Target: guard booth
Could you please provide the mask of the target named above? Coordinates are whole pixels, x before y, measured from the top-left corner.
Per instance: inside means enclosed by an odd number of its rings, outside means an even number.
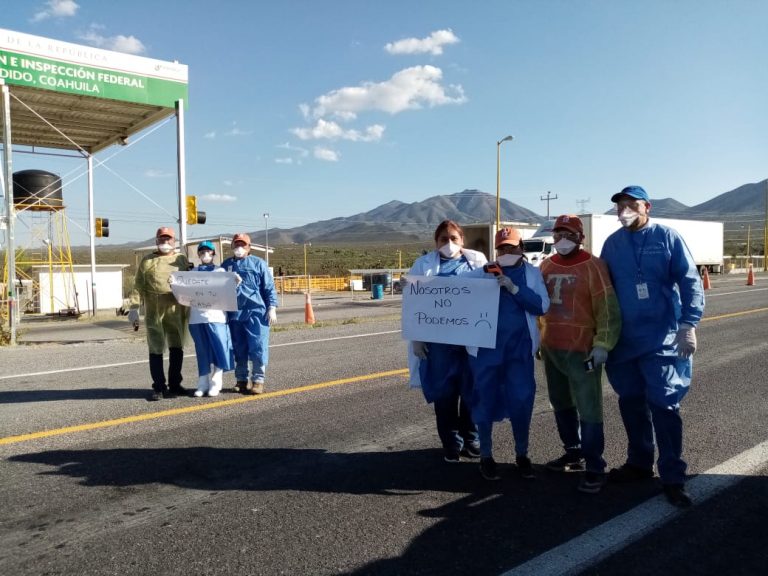
[[[350,269],[350,291],[354,292],[359,291],[370,294],[373,299],[381,299],[386,294],[392,295],[401,293],[401,289],[399,280],[402,275],[407,273],[408,269],[403,268],[391,269]]]

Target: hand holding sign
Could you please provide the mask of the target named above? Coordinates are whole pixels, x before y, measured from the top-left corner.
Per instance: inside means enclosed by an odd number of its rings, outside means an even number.
[[[171,275],[171,289],[178,302],[183,305],[203,309],[237,311],[236,274],[227,272],[222,273],[200,272],[176,272]]]

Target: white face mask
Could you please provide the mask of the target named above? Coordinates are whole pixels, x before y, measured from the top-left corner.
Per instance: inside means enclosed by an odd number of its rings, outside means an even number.
[[[570,254],[578,245],[572,241],[565,238],[562,238],[553,245],[557,252],[566,255]]]
[[[514,266],[517,264],[522,257],[522,255],[518,254],[502,254],[497,259],[498,264],[503,267]]]
[[[461,246],[449,241],[448,243],[443,245],[439,249],[440,254],[447,258],[453,258],[457,256],[460,252]]]
[[[235,248],[234,248],[233,252],[235,257],[237,258],[241,258],[245,257],[247,253],[247,249],[244,247],[239,246]]]
[[[163,243],[157,245],[159,251],[164,254],[167,254],[173,251],[173,245],[169,243]]]
[[[208,264],[212,262],[213,260],[213,254],[209,252],[203,252],[200,256],[201,262],[204,264]]]
[[[639,214],[635,211],[628,208],[626,208],[619,214],[618,218],[624,228],[628,228],[632,226],[638,218]]]

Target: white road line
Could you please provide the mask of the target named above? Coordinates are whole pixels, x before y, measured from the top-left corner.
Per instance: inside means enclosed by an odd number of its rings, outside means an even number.
[[[140,364],[146,364],[148,360],[133,361],[101,365],[78,367],[58,370],[54,370],[20,374],[0,376],[0,381],[9,379],[31,377],[82,371],[103,369]],[[393,330],[380,332],[355,335],[307,340],[295,342],[271,345],[269,349],[274,348],[340,340],[375,336],[399,333],[401,330]],[[194,358],[196,354],[186,354],[184,358]]]
[[[501,576],[561,576],[578,573],[626,547],[685,512],[671,505],[660,495],[625,513],[605,523],[502,574]],[[737,483],[746,476],[754,473],[768,463],[768,440],[712,468],[690,480],[687,484],[687,488],[696,506]]]
[[[763,291],[768,290],[768,288],[755,288],[757,289],[746,290],[742,290],[730,292],[722,293],[715,293],[705,294],[705,298],[708,299],[715,297],[729,295],[738,294],[742,294],[751,293],[757,291]]]

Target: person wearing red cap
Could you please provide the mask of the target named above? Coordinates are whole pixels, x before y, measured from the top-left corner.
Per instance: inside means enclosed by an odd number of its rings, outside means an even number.
[[[500,289],[496,342],[496,348],[470,348],[469,363],[474,379],[471,407],[473,417],[478,427],[480,439],[480,474],[489,481],[500,479],[492,451],[492,430],[494,422],[510,419],[514,438],[517,470],[524,479],[535,479],[535,471],[528,455],[530,426],[535,398],[534,357],[539,347],[539,333],[536,318],[547,312],[549,299],[540,271],[525,260],[521,234],[516,228],[504,227],[495,235],[496,261],[502,272],[496,276]],[[468,276],[493,278],[494,274],[481,270]]]
[[[468,399],[472,386],[465,347],[450,344],[413,341],[408,344],[411,388],[421,388],[426,402],[434,404],[437,432],[443,446],[443,460],[450,464],[459,463],[462,456],[476,459],[479,455],[478,431],[472,420]],[[409,275],[450,277],[464,274],[472,270],[479,269],[487,262],[485,255],[480,252],[464,248],[464,233],[459,224],[451,220],[443,220],[434,231],[435,249],[418,258],[409,271]],[[406,287],[407,276],[401,279],[401,286]]]
[[[233,257],[226,259],[221,266],[227,271],[237,273],[239,280],[237,293],[238,311],[228,313],[228,320],[234,352],[236,385],[235,390],[243,393],[260,394],[264,392],[265,373],[268,362],[268,351],[270,327],[276,322],[277,296],[272,275],[263,259],[249,254],[251,242],[248,234],[238,232],[232,238]],[[249,360],[251,365],[249,382]]]
[[[542,318],[541,352],[544,362],[550,402],[553,408],[557,427],[565,452],[562,456],[547,463],[547,469],[560,472],[580,472],[585,470],[578,489],[587,493],[598,493],[604,484],[605,474],[602,387],[603,366],[611,349],[616,345],[621,328],[621,315],[606,264],[580,247],[584,239],[583,224],[576,215],[560,215],[553,226],[556,254],[543,262],[540,267],[550,298],[550,308]]]
[[[142,300],[145,307],[145,319],[149,357],[149,365],[153,391],[147,399],[153,401],[187,394],[182,384],[183,347],[187,330],[188,308],[178,303],[171,290],[170,279],[172,273],[188,271],[190,265],[185,255],[175,252],[175,231],[168,227],[160,227],[156,233],[156,250],[142,259],[138,266],[130,299],[131,303],[128,320],[137,326],[139,321],[139,310]],[[169,352],[169,365],[167,382],[165,376],[163,354],[167,345]]]

